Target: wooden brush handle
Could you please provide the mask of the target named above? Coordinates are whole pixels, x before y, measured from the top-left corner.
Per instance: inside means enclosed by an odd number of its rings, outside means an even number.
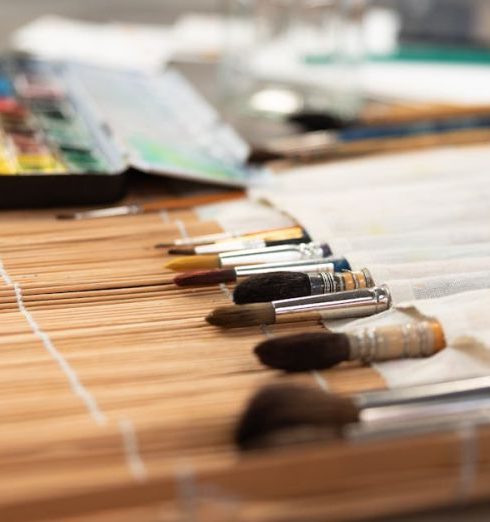
[[[442,328],[438,321],[432,320],[412,322],[401,325],[393,325],[364,329],[347,334],[350,342],[350,359],[366,362],[408,358],[428,357],[444,348],[446,344]]]
[[[172,210],[195,207],[196,206],[220,202],[235,200],[245,197],[245,192],[241,190],[223,192],[182,197],[157,199],[141,205],[145,213],[163,210]]]

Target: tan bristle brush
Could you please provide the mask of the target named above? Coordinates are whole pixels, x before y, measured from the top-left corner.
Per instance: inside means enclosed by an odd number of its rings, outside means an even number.
[[[428,357],[441,350],[447,346],[441,324],[433,319],[428,321],[414,321],[403,324],[392,325],[361,329],[343,333],[330,333],[326,332],[306,333],[269,339],[256,346],[255,353],[262,363],[273,368],[289,371],[304,371],[326,369],[346,361],[357,361],[365,363],[405,358],[413,358]]]
[[[378,287],[339,292],[331,294],[273,301],[269,303],[256,303],[244,305],[235,305],[218,307],[206,317],[206,321],[210,324],[226,328],[232,328],[268,324],[273,324],[284,321],[289,322],[309,320],[337,319],[344,318],[369,316],[387,310],[391,305],[391,296],[387,286],[383,285]]]
[[[296,443],[297,430],[313,430],[315,438],[322,439],[342,436],[351,424],[386,427],[395,424],[408,427],[412,424],[424,419],[429,426],[440,417],[455,415],[458,420],[466,411],[482,409],[482,404],[488,411],[488,394],[490,390],[490,377],[477,377],[463,380],[360,393],[347,397],[327,392],[317,387],[294,384],[276,384],[265,386],[252,396],[238,422],[235,434],[235,442],[241,450],[262,449],[276,442],[276,437],[284,433],[293,434],[287,442]]]

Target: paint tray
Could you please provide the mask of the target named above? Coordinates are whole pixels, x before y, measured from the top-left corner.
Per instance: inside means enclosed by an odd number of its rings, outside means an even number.
[[[108,203],[124,196],[127,174],[130,170],[210,184],[244,187],[255,174],[244,165],[249,148],[231,128],[222,122],[218,114],[178,72],[169,70],[157,75],[134,72],[125,72],[77,64],[8,57],[0,62],[0,208],[40,207]]]

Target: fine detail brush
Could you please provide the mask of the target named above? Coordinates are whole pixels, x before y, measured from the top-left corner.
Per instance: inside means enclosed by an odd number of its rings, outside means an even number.
[[[404,324],[383,326],[361,329],[343,333],[331,333],[325,332],[305,333],[280,337],[269,339],[257,345],[254,351],[259,360],[265,365],[274,368],[292,372],[325,369],[330,368],[344,361],[358,361],[365,364],[375,361],[381,361],[408,358],[428,357],[445,348],[446,344],[442,327],[437,320],[410,322]]]
[[[490,385],[489,376],[469,379],[387,390],[365,392],[345,397],[308,386],[293,384],[275,384],[266,386],[256,392],[249,401],[240,418],[235,433],[235,442],[242,450],[257,449],[269,445],[272,436],[287,431],[302,428],[312,428],[339,437],[353,424],[377,424],[381,426],[402,421],[412,423],[423,417],[428,417],[430,422],[440,412],[452,408],[460,415],[469,409],[473,400],[477,406],[481,398],[487,401]]]
[[[184,197],[166,198],[159,199],[145,203],[138,204],[134,204],[83,211],[68,213],[61,213],[57,215],[57,219],[78,220],[132,215],[167,210],[178,210],[211,203],[229,201],[239,199],[245,197],[244,191],[228,191],[223,192]]]
[[[215,309],[206,317],[206,321],[212,325],[229,328],[268,324],[275,324],[283,321],[288,322],[311,320],[318,320],[362,317],[376,314],[391,308],[391,295],[387,285],[378,287],[339,292],[331,294],[273,301],[269,303],[257,303],[242,305],[221,306]]]
[[[238,240],[261,239],[267,240],[284,239],[292,237],[300,237],[303,235],[309,239],[311,239],[304,229],[298,226],[289,226],[280,228],[259,230],[247,233],[230,231],[228,232],[220,232],[216,233],[184,238],[178,238],[168,242],[162,242],[155,245],[155,248],[185,247],[189,247],[209,245],[230,240]]]
[[[232,241],[222,242],[206,245],[201,245],[194,247],[178,247],[170,248],[167,253],[173,255],[197,255],[220,254],[226,252],[254,249],[259,249],[290,244],[294,244],[311,243],[311,238],[305,231],[302,235],[298,236],[284,234],[284,238],[279,235],[276,239],[264,239],[259,237],[247,239],[239,239]]]
[[[252,265],[260,263],[268,263],[324,259],[332,254],[330,247],[325,244],[309,243],[293,244],[288,243],[280,245],[262,248],[242,250],[227,252],[215,255],[205,255],[187,256],[174,259],[165,265],[165,268],[176,271],[184,271],[215,268],[225,268],[246,265]]]
[[[321,272],[350,270],[350,266],[344,258],[336,258],[330,257],[325,259],[315,260],[307,260],[273,263],[266,263],[254,265],[240,266],[227,269],[219,269],[193,272],[181,274],[175,277],[174,281],[177,286],[184,286],[205,285],[221,283],[234,282],[241,278],[248,277],[254,275],[270,273],[286,270],[296,272]]]
[[[363,269],[359,271],[346,271],[338,273],[322,273],[280,272],[253,276],[239,283],[233,293],[233,299],[236,304],[243,304],[265,302],[306,296],[327,294],[341,291],[372,287],[376,285],[368,269]]]

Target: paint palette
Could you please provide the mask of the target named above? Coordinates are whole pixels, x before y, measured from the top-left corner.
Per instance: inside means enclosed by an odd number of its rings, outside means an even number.
[[[171,70],[158,75],[123,72],[94,67],[21,58],[10,58],[0,61],[0,208],[6,208],[94,203],[106,203],[120,198],[124,194],[126,173],[130,168],[153,174],[166,175],[209,183],[245,187],[253,173],[244,164],[249,148],[201,97],[181,75]]]
[[[71,87],[65,68],[52,63],[26,59],[4,59],[0,64],[0,208],[7,208],[109,202],[121,197],[124,192],[124,175],[125,165],[122,154],[101,129],[87,99],[77,94]]]

